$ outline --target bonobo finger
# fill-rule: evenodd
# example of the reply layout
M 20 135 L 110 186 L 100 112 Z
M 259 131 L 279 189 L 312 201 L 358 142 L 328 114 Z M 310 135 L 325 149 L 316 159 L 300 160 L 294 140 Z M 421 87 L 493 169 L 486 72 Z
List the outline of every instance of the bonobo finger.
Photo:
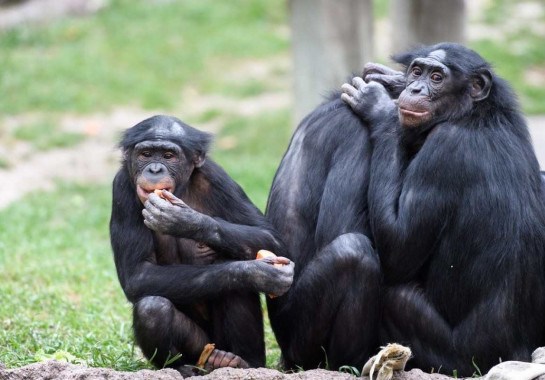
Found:
M 145 208 L 142 210 L 142 214 L 144 218 L 144 220 L 150 220 L 152 218 L 152 214 Z
M 371 74 L 366 77 L 365 81 L 368 83 L 372 82 L 376 82 L 384 85 L 390 83 L 392 78 L 388 76 L 380 74 Z
M 230 367 L 234 368 L 238 368 L 240 367 L 241 359 L 239 356 L 235 355 L 234 356 L 230 361 L 228 365 Z
M 341 86 L 341 91 L 342 89 L 343 93 L 352 97 L 356 97 L 358 93 L 358 89 L 357 89 L 353 86 L 351 84 L 345 83 Z
M 271 265 L 286 265 L 290 263 L 290 261 L 288 258 L 277 256 L 273 256 L 269 257 L 265 257 L 257 259 L 256 259 Z
M 229 352 L 225 352 L 225 354 L 220 364 L 221 367 L 224 367 L 231 366 L 231 362 L 235 359 L 236 356 L 233 353 Z
M 146 202 L 145 205 L 148 204 L 152 205 L 161 210 L 165 209 L 170 203 L 166 200 L 160 197 L 156 194 L 154 193 L 150 193 Z
M 157 220 L 155 217 L 155 216 L 145 209 L 142 212 L 142 214 L 144 218 L 144 222 L 145 224 L 148 228 L 156 230 Z
M 364 80 L 361 77 L 357 77 L 357 76 L 353 78 L 352 81 L 353 86 L 357 88 L 358 89 L 360 89 L 366 85 Z
M 225 356 L 226 352 L 221 350 L 217 350 L 216 348 L 211 356 L 212 362 L 211 362 L 214 368 L 220 368 L 221 366 L 221 364 Z
M 239 361 L 238 368 L 249 368 L 249 364 L 243 359 L 240 357 L 238 357 Z
M 367 77 L 368 75 L 373 74 L 382 74 L 390 76 L 398 75 L 402 75 L 404 74 L 400 71 L 394 70 L 387 66 L 377 63 L 370 62 L 365 65 L 363 70 L 362 77 L 366 82 L 368 82 Z
M 149 214 L 158 215 L 162 212 L 163 208 L 157 206 L 148 199 L 144 205 L 144 210 L 147 210 Z
M 207 361 L 206 367 L 211 367 L 211 369 L 213 369 L 217 368 L 215 364 L 217 359 L 218 353 L 221 351 L 217 349 L 214 349 L 208 358 Z
M 290 261 L 289 264 L 284 265 L 282 268 L 284 268 L 287 273 L 293 273 L 295 265 L 296 264 L 292 261 Z
M 146 226 L 147 227 L 152 230 L 157 230 L 156 225 L 157 224 L 153 221 L 151 221 L 146 219 L 145 218 L 144 223 Z
M 290 264 L 290 260 L 288 258 L 280 256 L 278 256 L 273 258 L 274 264 L 277 264 L 286 265 Z
M 289 264 L 284 265 L 280 267 L 274 267 L 278 270 L 282 272 L 282 276 L 289 280 L 290 278 L 292 279 L 293 278 L 294 270 L 295 265 L 294 262 L 290 262 Z
M 345 93 L 341 94 L 341 100 L 345 102 L 347 104 L 352 108 L 355 109 L 353 108 L 357 107 L 358 103 L 356 102 L 354 97 L 349 95 Z
M 181 206 L 187 205 L 181 199 L 177 197 L 169 191 L 167 190 L 162 190 L 162 193 L 165 198 L 171 203 L 174 205 Z

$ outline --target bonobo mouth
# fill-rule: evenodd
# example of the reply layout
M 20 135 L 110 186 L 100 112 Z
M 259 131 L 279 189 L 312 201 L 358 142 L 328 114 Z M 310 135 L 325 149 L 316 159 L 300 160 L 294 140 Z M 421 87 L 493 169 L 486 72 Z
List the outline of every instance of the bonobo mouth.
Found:
M 429 111 L 425 111 L 411 110 L 405 108 L 401 108 L 400 106 L 399 110 L 403 115 L 405 117 L 418 118 L 422 118 L 426 117 L 429 113 Z
M 174 188 L 172 187 L 165 186 L 161 184 L 158 184 L 154 186 L 149 186 L 143 187 L 139 185 L 136 186 L 137 194 L 139 198 L 142 203 L 145 203 L 151 193 L 152 193 L 156 190 L 166 190 L 172 193 L 174 192 Z
M 416 108 L 408 109 L 403 107 L 399 107 L 399 116 L 401 124 L 404 128 L 419 128 L 425 124 L 430 120 L 432 115 L 429 110 L 423 110 Z

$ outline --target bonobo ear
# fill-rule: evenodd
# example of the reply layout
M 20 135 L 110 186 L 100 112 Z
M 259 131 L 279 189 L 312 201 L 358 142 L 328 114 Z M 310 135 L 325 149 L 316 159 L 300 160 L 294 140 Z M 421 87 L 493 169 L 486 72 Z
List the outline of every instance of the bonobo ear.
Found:
M 205 163 L 206 159 L 206 153 L 204 152 L 196 151 L 193 157 L 193 162 L 196 168 L 199 168 Z
M 471 88 L 470 95 L 474 101 L 479 101 L 483 100 L 487 98 L 490 92 L 492 85 L 492 76 L 491 72 L 487 69 L 480 69 L 472 76 L 471 81 Z

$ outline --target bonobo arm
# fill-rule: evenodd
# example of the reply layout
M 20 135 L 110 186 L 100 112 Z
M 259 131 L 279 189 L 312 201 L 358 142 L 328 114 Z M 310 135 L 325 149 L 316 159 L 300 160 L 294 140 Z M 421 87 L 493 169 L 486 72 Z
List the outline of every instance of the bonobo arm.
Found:
M 414 176 L 410 175 L 411 170 L 407 156 L 402 150 L 400 142 L 401 133 L 396 105 L 381 85 L 373 82 L 367 84 L 360 78 L 355 77 L 353 81 L 354 86 L 344 84 L 342 98 L 367 124 L 371 130 L 372 154 L 370 172 L 370 181 L 368 193 L 370 223 L 387 280 L 401 281 L 411 279 L 425 263 L 438 239 L 442 227 L 451 210 L 450 205 L 455 197 L 454 190 L 445 186 L 438 188 L 437 176 L 442 175 L 440 170 L 427 172 L 422 171 Z M 437 159 L 429 156 L 426 161 Z M 451 184 L 447 179 L 444 184 Z
M 254 215 L 247 219 L 255 221 L 259 220 L 264 222 L 260 225 L 249 225 L 233 223 L 218 217 L 212 217 L 194 210 L 184 202 L 167 191 L 163 189 L 163 195 L 167 200 L 163 199 L 155 194 L 150 194 L 143 213 L 145 225 L 153 230 L 174 236 L 192 239 L 205 243 L 220 253 L 228 253 L 230 257 L 245 260 L 255 259 L 256 252 L 261 249 L 266 249 L 274 252 L 281 256 L 284 251 L 283 245 L 266 226 L 264 219 L 261 215 Z M 242 212 L 238 209 L 237 214 Z
M 367 63 L 364 67 L 362 78 L 366 83 L 375 82 L 382 84 L 392 98 L 397 99 L 402 91 L 406 88 L 406 80 L 404 72 L 394 70 L 384 65 L 376 63 Z
M 114 180 L 112 214 L 110 224 L 111 241 L 117 271 L 121 285 L 128 299 L 133 303 L 145 296 L 163 296 L 178 305 L 193 302 L 196 298 L 217 296 L 229 291 L 253 291 L 281 295 L 289 289 L 292 281 L 294 264 L 290 263 L 281 267 L 275 267 L 265 260 L 233 261 L 210 265 L 168 265 L 162 266 L 152 263 L 154 252 L 153 232 L 144 225 L 141 213 L 141 207 L 130 184 L 128 173 L 120 171 Z

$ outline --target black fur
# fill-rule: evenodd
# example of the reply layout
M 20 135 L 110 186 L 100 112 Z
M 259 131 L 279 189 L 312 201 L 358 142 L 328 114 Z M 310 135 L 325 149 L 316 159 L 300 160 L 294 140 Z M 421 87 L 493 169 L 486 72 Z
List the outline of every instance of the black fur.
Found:
M 406 153 L 415 146 L 406 146 L 403 136 L 408 132 L 399 125 L 397 110 L 370 126 L 372 150 L 368 196 L 370 221 L 385 280 L 385 291 L 381 342 L 397 342 L 411 346 L 414 356 L 409 364 L 427 371 L 434 369 L 450 375 L 455 369 L 460 376 L 470 376 L 475 370 L 474 364 L 484 373 L 499 361 L 514 360 L 530 361 L 531 351 L 545 343 L 545 203 L 543 183 L 526 124 L 520 112 L 514 95 L 507 83 L 492 73 L 491 89 L 486 99 L 474 101 L 469 111 L 452 103 L 448 119 L 435 115 L 437 121 L 428 129 L 416 152 Z M 427 57 L 432 51 L 443 50 L 447 55 L 442 61 L 468 90 L 457 95 L 459 103 L 468 101 L 471 78 L 491 66 L 476 53 L 456 44 L 441 44 L 419 49 L 396 58 L 398 62 L 408 66 L 416 57 Z M 358 108 L 364 120 L 374 104 Z
M 275 177 L 268 201 L 267 216 L 281 235 L 288 249 L 289 257 L 297 263 L 294 284 L 285 296 L 268 301 L 271 323 L 281 349 L 284 367 L 293 369 L 300 366 L 305 369 L 328 366 L 333 370 L 345 365 L 361 368 L 377 345 L 380 271 L 378 257 L 373 250 L 369 235 L 366 192 L 368 180 L 370 149 L 368 131 L 356 115 L 335 95 L 304 119 L 296 130 Z
M 206 154 L 210 140 L 210 135 L 190 127 L 177 119 L 165 116 L 157 116 L 146 120 L 127 130 L 120 144 L 124 153 L 124 161 L 113 182 L 113 201 L 110 225 L 111 241 L 119 280 L 128 300 L 134 304 L 134 330 L 137 341 L 144 353 L 157 367 L 162 367 L 169 358 L 181 353 L 182 357 L 169 365 L 191 375 L 191 370 L 184 370 L 184 364 L 194 365 L 206 343 L 215 343 L 217 349 L 228 351 L 240 356 L 251 366 L 257 367 L 265 365 L 265 352 L 261 309 L 258 291 L 269 291 L 268 287 L 260 288 L 262 282 L 274 283 L 274 276 L 267 272 L 276 271 L 271 265 L 244 260 L 254 259 L 258 248 L 279 252 L 283 250 L 275 232 L 239 186 L 214 161 L 206 160 L 202 166 L 194 168 L 187 184 L 176 184 L 175 195 L 198 212 L 192 214 L 209 216 L 199 227 L 199 239 L 189 236 L 171 236 L 150 230 L 145 226 L 142 211 L 144 207 L 136 194 L 135 178 L 131 176 L 132 152 L 136 144 L 144 141 L 169 142 L 177 143 L 186 157 L 181 163 L 188 163 L 195 154 Z M 194 264 L 200 258 L 195 243 L 205 243 L 215 252 L 214 261 L 204 264 Z M 181 167 L 173 167 L 174 172 L 187 170 Z M 170 173 L 175 179 L 177 173 Z
M 414 356 L 408 365 L 430 371 L 470 376 L 478 367 L 483 373 L 501 360 L 530 360 L 530 352 L 545 342 L 545 190 L 527 128 L 509 84 L 494 75 L 489 64 L 473 51 L 453 43 L 420 48 L 394 58 L 407 67 L 416 57 L 427 57 L 432 51 L 443 49 L 446 53 L 445 62 L 455 79 L 455 101 L 422 130 L 401 130 L 396 112 L 385 115 L 376 126 L 365 124 L 335 95 L 303 120 L 296 131 L 274 179 L 267 207 L 267 215 L 286 243 L 290 257 L 298 264 L 293 286 L 285 296 L 268 301 L 271 322 L 282 352 L 285 367 L 314 368 L 328 363 L 331 369 L 346 365 L 360 367 L 380 345 L 396 342 L 411 346 Z M 484 101 L 469 99 L 472 78 L 489 70 L 493 87 Z M 363 119 L 374 104 L 363 105 L 357 109 Z M 375 71 L 384 85 L 393 71 L 381 75 L 380 68 Z M 398 84 L 400 75 L 391 78 Z

